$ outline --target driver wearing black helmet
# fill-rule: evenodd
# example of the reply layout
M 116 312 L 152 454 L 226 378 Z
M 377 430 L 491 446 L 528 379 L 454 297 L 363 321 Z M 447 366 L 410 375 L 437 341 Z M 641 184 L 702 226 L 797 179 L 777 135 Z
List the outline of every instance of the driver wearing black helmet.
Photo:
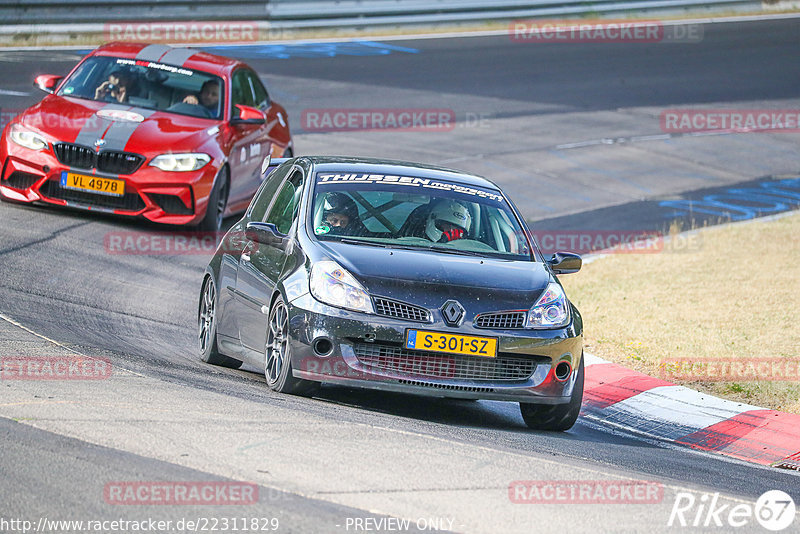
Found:
M 364 235 L 364 227 L 359 218 L 358 209 L 356 204 L 348 194 L 337 192 L 327 194 L 323 202 L 323 224 L 329 227 L 331 235 Z

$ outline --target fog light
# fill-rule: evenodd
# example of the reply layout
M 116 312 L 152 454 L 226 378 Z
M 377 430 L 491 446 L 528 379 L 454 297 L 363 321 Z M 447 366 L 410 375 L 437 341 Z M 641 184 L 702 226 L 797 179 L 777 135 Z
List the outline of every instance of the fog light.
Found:
M 312 344 L 313 349 L 316 354 L 323 357 L 330 355 L 333 349 L 333 344 L 329 338 L 323 337 L 319 337 L 314 340 Z
M 564 381 L 568 379 L 571 373 L 572 369 L 570 363 L 565 361 L 563 361 L 558 363 L 555 369 L 555 375 L 556 379 L 560 381 Z

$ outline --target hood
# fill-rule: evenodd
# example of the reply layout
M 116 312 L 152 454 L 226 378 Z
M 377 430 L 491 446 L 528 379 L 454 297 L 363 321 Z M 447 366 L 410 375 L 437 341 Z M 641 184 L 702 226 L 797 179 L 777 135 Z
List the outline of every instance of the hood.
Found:
M 54 140 L 94 147 L 98 139 L 103 139 L 102 149 L 129 151 L 145 155 L 163 152 L 167 146 L 175 152 L 194 149 L 201 145 L 210 137 L 207 131 L 215 126 L 218 122 L 127 105 L 51 95 L 26 110 L 18 119 L 21 124 L 37 129 Z
M 320 242 L 321 246 L 330 257 L 355 276 L 373 296 L 383 296 L 430 308 L 439 308 L 446 300 L 456 299 L 471 313 L 530 308 L 552 278 L 546 266 L 539 262 L 495 259 L 422 251 L 390 249 L 333 242 Z

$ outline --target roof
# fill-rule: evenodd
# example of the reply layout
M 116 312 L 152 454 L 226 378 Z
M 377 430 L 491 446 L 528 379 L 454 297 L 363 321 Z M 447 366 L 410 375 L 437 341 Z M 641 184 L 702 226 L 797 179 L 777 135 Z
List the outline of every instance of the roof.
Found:
M 245 65 L 241 61 L 189 48 L 181 48 L 160 44 L 113 42 L 99 47 L 91 53 L 95 55 L 110 56 L 128 59 L 141 59 L 189 68 L 196 70 L 212 72 L 229 71 L 238 65 Z
M 489 180 L 480 176 L 449 168 L 412 162 L 382 159 L 339 156 L 302 156 L 314 165 L 315 171 L 330 172 L 348 172 L 413 176 L 417 176 L 457 182 L 468 185 L 492 189 L 500 191 L 499 187 Z

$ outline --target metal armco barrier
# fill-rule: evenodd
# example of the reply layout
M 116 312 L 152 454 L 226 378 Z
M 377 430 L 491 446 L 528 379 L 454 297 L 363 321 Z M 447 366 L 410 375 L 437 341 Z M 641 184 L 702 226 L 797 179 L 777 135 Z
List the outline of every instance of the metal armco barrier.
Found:
M 230 20 L 268 22 L 273 27 L 302 28 L 398 24 L 463 22 L 538 17 L 596 16 L 639 11 L 673 11 L 685 9 L 759 10 L 762 2 L 751 0 L 584 0 L 400 0 L 104 0 L 0 0 L 0 27 L 10 25 L 93 24 L 117 21 L 217 21 Z

